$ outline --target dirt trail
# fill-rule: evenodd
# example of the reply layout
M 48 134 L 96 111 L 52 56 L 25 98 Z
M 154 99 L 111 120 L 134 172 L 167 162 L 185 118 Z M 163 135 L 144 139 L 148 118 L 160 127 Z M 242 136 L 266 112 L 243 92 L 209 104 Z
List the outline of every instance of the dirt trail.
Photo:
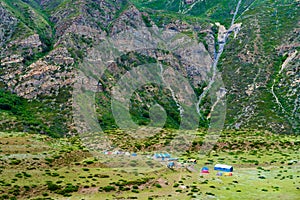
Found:
M 278 105 L 282 110 L 282 111 L 286 113 L 286 110 L 285 109 L 279 100 L 277 96 L 274 91 L 274 87 L 276 83 L 275 78 L 273 81 L 273 84 L 271 88 L 271 92 L 276 101 L 276 102 Z
M 183 6 L 184 8 L 184 3 L 185 5 L 184 1 L 181 1 L 182 3 L 181 7 L 183 8 L 178 11 L 181 12 L 179 13 L 185 14 L 189 12 L 189 11 L 193 9 L 193 7 L 201 0 L 195 0 L 194 2 L 184 9 Z
M 297 49 L 295 52 L 291 53 L 288 57 L 283 63 L 279 72 L 278 73 L 279 76 L 283 71 L 283 70 L 287 68 L 288 64 L 295 58 L 298 52 Z M 274 90 L 274 87 L 276 83 L 275 78 L 273 81 L 273 84 L 271 88 L 271 92 L 276 101 L 277 105 L 281 108 L 284 113 L 288 113 L 283 106 L 279 100 L 279 99 Z M 297 99 L 296 100 L 297 102 Z

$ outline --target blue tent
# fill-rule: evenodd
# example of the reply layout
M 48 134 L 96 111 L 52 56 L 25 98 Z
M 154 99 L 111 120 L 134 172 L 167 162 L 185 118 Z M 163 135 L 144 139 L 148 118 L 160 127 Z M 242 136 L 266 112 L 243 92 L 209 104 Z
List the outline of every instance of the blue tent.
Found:
M 133 157 L 137 156 L 137 153 L 132 153 L 131 156 L 135 156 Z
M 165 158 L 169 158 L 172 156 L 170 154 L 166 153 L 155 153 L 154 156 L 156 159 L 160 158 L 164 159 Z
M 166 153 L 162 154 L 162 157 L 166 158 L 170 158 L 171 156 L 169 155 L 171 154 Z
M 209 168 L 207 167 L 203 167 L 201 171 L 209 171 Z
M 168 168 L 172 168 L 175 167 L 175 163 L 173 162 L 169 162 L 167 166 Z
M 221 164 L 217 164 L 214 166 L 214 170 L 226 172 L 232 172 L 233 171 L 233 167 L 228 165 Z
M 153 155 L 155 156 L 153 157 L 157 158 L 161 158 L 161 155 L 158 153 L 157 153 Z

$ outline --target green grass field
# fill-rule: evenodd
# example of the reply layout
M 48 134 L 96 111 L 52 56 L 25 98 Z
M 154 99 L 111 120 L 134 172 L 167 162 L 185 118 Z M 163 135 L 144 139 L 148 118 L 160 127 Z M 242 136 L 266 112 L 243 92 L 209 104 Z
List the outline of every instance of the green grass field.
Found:
M 198 161 L 194 167 L 198 172 L 191 172 L 184 167 L 172 169 L 167 169 L 166 164 L 156 163 L 150 158 L 141 158 L 143 153 L 148 153 L 149 149 L 141 150 L 136 158 L 125 156 L 114 159 L 114 155 L 103 155 L 97 159 L 82 146 L 79 141 L 73 138 L 53 139 L 46 136 L 22 133 L 0 133 L 0 156 L 0 199 L 116 199 L 293 199 L 300 199 L 300 156 L 299 152 L 300 142 L 300 136 L 288 135 L 278 135 L 261 132 L 252 131 L 250 132 L 233 132 L 223 133 L 218 142 L 211 153 Z M 213 166 L 218 163 L 231 164 L 234 168 L 233 176 L 216 176 L 217 172 L 213 170 Z M 186 153 L 181 156 L 180 161 L 198 157 L 196 145 Z M 113 160 L 117 162 L 122 161 L 126 164 L 122 167 L 111 167 L 107 162 Z M 210 168 L 210 174 L 201 175 L 199 171 L 204 165 Z M 155 164 L 147 165 L 139 164 L 145 161 L 145 163 L 153 162 Z

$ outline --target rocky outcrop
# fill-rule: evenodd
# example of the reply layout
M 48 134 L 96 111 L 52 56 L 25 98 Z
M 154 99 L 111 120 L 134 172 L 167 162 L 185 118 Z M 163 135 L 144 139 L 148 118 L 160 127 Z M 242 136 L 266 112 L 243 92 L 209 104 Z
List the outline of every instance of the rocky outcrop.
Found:
M 74 81 L 74 73 L 73 68 L 74 60 L 65 48 L 57 48 L 44 58 L 37 61 L 32 64 L 26 68 L 25 74 L 19 76 L 18 82 L 14 88 L 14 92 L 21 96 L 29 99 L 36 98 L 39 96 L 49 96 L 56 95 L 59 88 L 72 85 Z
M 119 33 L 119 32 L 128 30 L 134 28 L 145 27 L 145 24 L 142 18 L 142 15 L 140 11 L 138 10 L 133 6 L 131 6 L 131 7 L 123 12 L 116 21 L 112 27 L 110 32 L 112 36 L 113 35 Z

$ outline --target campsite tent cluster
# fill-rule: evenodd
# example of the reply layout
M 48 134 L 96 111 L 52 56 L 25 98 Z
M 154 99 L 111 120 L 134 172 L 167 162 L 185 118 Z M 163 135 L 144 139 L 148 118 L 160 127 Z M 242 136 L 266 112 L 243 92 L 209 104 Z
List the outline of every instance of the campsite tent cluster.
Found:
M 196 164 L 197 162 L 197 160 L 195 159 L 191 159 L 181 162 L 177 161 L 179 160 L 178 158 L 174 158 L 168 153 L 156 153 L 153 155 L 153 159 L 158 161 L 163 162 L 167 161 L 168 162 L 167 165 L 168 168 L 175 168 L 186 167 L 190 166 L 185 164 Z M 192 166 L 194 165 L 189 165 Z
M 217 171 L 218 171 L 217 174 L 217 176 L 223 176 L 221 175 L 228 176 L 232 176 L 233 168 L 232 166 L 221 164 L 217 164 L 214 166 L 214 170 Z M 208 167 L 204 167 L 201 169 L 201 173 L 204 174 L 208 174 L 209 172 L 209 171 Z
M 153 159 L 160 161 L 176 161 L 179 159 L 177 158 L 171 158 L 171 155 L 168 153 L 155 153 L 152 157 Z M 137 153 L 133 153 L 127 152 L 117 150 L 115 151 L 104 151 L 103 153 L 106 155 L 123 155 L 136 157 L 137 155 Z M 150 157 L 152 156 L 147 156 L 148 158 L 152 158 Z
M 171 155 L 167 153 L 155 153 L 153 156 L 154 159 L 159 159 L 163 160 L 168 159 L 168 161 L 171 157 Z
M 187 167 L 192 167 L 193 170 L 190 171 L 194 171 L 193 164 L 196 164 L 198 160 L 194 159 L 190 159 L 186 161 L 184 161 L 184 164 L 176 162 L 180 159 L 176 158 L 172 158 L 170 154 L 168 153 L 155 153 L 152 157 L 152 159 L 163 162 L 167 161 L 167 167 L 169 168 L 180 167 L 184 167 L 186 163 L 187 164 L 191 164 L 192 162 L 192 165 L 186 165 L 187 169 L 189 168 Z M 214 170 L 217 171 L 218 171 L 217 174 L 219 176 L 225 175 L 223 176 L 232 176 L 233 168 L 233 167 L 228 165 L 222 164 L 217 164 L 214 166 Z M 133 153 L 120 151 L 104 151 L 104 154 L 107 155 L 123 155 L 135 157 L 137 156 L 137 153 Z M 209 168 L 207 167 L 203 167 L 201 170 L 201 174 L 209 174 Z M 151 156 L 146 156 L 149 158 L 151 158 Z
M 156 153 L 153 155 L 153 159 L 160 161 L 178 161 L 178 158 L 172 158 L 170 154 L 168 153 Z
M 120 151 L 104 151 L 103 153 L 106 155 L 121 155 L 132 156 L 136 157 L 137 155 L 137 153 L 133 153 Z
M 177 158 L 172 158 L 170 154 L 168 153 L 156 153 L 153 155 L 153 159 L 156 160 L 164 162 L 164 161 L 168 161 L 167 166 L 169 168 L 174 168 L 176 166 L 175 162 L 179 159 Z

